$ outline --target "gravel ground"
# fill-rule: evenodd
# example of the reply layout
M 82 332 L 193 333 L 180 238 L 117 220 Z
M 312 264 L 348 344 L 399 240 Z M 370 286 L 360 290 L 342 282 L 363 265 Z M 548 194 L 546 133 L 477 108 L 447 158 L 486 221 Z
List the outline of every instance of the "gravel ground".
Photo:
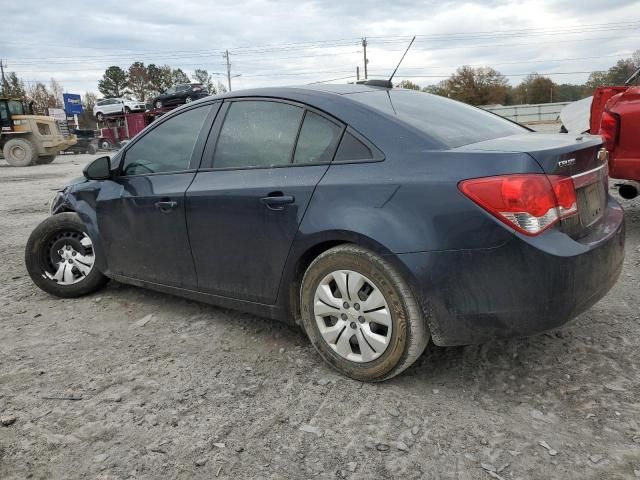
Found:
M 189 478 L 305 478 L 550 479 L 617 479 L 640 478 L 640 308 L 640 200 L 624 201 L 628 226 L 627 255 L 622 276 L 608 296 L 564 329 L 527 339 L 499 341 L 479 346 L 440 348 L 430 345 L 421 359 L 401 376 L 382 384 L 364 384 L 341 377 L 325 366 L 301 332 L 276 322 L 111 282 L 102 292 L 80 299 L 60 301 L 34 287 L 23 266 L 23 248 L 30 230 L 47 215 L 47 204 L 57 186 L 76 176 L 91 157 L 67 155 L 44 167 L 12 168 L 0 163 L 0 384 L 0 478 L 184 479 Z

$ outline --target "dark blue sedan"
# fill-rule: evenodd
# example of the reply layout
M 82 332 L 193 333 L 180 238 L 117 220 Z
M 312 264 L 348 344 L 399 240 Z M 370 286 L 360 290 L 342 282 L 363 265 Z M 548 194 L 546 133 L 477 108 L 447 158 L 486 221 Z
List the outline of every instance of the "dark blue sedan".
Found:
M 360 380 L 384 380 L 400 373 L 420 357 L 430 337 L 437 346 L 476 343 L 500 336 L 527 335 L 558 327 L 598 301 L 615 283 L 623 262 L 624 228 L 622 208 L 608 194 L 607 153 L 599 136 L 541 135 L 482 110 L 426 93 L 361 84 L 248 90 L 192 102 L 155 121 L 112 158 L 102 157 L 85 167 L 84 177 L 63 188 L 53 199 L 50 216 L 35 229 L 26 246 L 26 264 L 33 281 L 45 291 L 66 298 L 93 292 L 110 279 L 300 324 L 322 357 L 342 373 Z

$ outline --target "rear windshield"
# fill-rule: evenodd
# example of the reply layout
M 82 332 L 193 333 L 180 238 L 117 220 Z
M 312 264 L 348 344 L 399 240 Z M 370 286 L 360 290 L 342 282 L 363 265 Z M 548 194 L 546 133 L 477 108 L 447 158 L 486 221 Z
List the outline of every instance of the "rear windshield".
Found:
M 435 95 L 409 90 L 396 89 L 363 92 L 346 95 L 350 98 L 395 117 L 424 133 L 448 147 L 453 148 L 483 141 L 527 132 L 527 129 L 481 109 Z

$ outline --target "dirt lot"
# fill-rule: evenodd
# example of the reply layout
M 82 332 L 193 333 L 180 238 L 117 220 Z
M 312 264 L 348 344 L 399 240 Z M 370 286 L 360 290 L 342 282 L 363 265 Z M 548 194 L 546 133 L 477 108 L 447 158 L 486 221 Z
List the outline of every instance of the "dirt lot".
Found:
M 0 389 L 0 414 L 9 426 L 0 426 L 0 479 L 96 478 L 100 479 L 277 478 L 576 479 L 640 478 L 640 199 L 624 203 L 628 224 L 627 256 L 621 279 L 605 299 L 562 330 L 523 340 L 497 341 L 487 345 L 452 348 L 431 347 L 404 375 L 383 384 L 363 384 L 339 376 L 323 364 L 302 333 L 278 323 L 111 282 L 102 292 L 77 300 L 60 300 L 44 294 L 31 283 L 23 264 L 23 247 L 32 228 L 47 215 L 47 204 L 56 187 L 79 174 L 88 157 L 68 155 L 48 165 L 13 169 L 0 161 Z

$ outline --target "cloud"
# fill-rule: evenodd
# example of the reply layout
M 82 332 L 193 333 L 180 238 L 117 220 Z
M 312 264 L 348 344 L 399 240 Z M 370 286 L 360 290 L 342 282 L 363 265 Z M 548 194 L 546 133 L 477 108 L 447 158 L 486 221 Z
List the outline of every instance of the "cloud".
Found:
M 97 82 L 107 66 L 115 64 L 125 68 L 135 60 L 178 67 L 189 73 L 197 67 L 220 73 L 219 78 L 225 81 L 226 74 L 222 51 L 230 49 L 233 74 L 242 74 L 233 81 L 236 88 L 303 83 L 355 75 L 356 66 L 363 66 L 361 37 L 368 37 L 369 71 L 372 75 L 389 75 L 413 34 L 420 35 L 398 73 L 398 79 L 409 78 L 423 85 L 436 82 L 463 64 L 493 65 L 503 73 L 512 74 L 534 72 L 584 72 L 609 68 L 618 58 L 628 56 L 640 38 L 638 28 L 601 24 L 640 21 L 635 1 L 612 0 L 605 5 L 595 0 L 498 0 L 453 2 L 430 0 L 421 1 L 407 0 L 363 2 L 346 0 L 309 0 L 187 1 L 152 0 L 123 2 L 114 0 L 65 2 L 64 9 L 57 3 L 28 0 L 3 5 L 3 42 L 0 53 L 11 70 L 27 81 L 57 79 L 71 92 L 97 91 Z M 557 82 L 584 82 L 588 73 L 553 76 Z M 516 84 L 521 77 L 514 76 L 509 79 Z

